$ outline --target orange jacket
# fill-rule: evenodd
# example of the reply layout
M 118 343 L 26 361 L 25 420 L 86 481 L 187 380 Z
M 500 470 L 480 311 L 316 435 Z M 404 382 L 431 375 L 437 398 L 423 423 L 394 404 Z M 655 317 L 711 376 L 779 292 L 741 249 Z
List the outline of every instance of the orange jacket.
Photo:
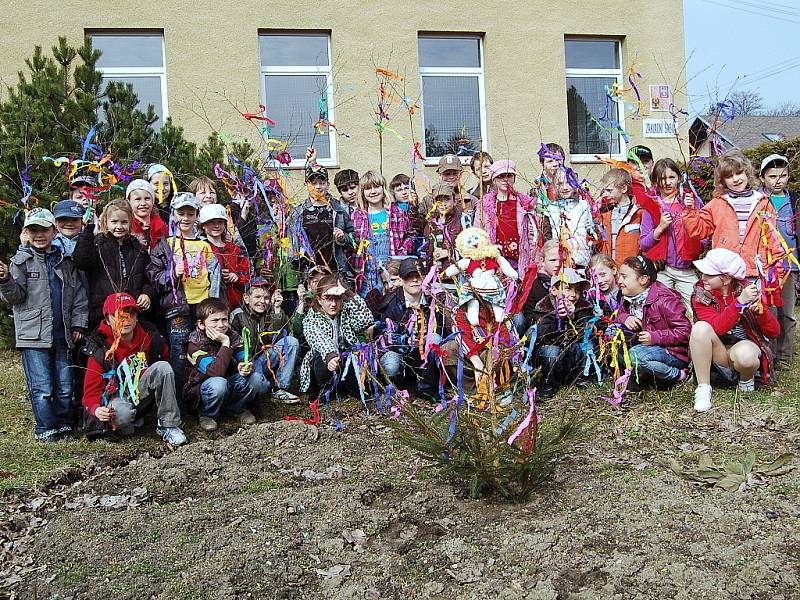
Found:
M 639 255 L 640 249 L 640 244 L 642 209 L 633 201 L 615 238 L 612 240 L 612 212 L 611 207 L 600 215 L 603 229 L 602 233 L 603 237 L 598 246 L 598 251 L 609 255 L 620 265 L 626 258 Z
M 683 218 L 684 226 L 688 235 L 700 239 L 711 237 L 711 248 L 725 248 L 737 253 L 745 260 L 748 278 L 759 276 L 755 261 L 756 254 L 760 255 L 762 264 L 765 270 L 779 258 L 784 255 L 784 251 L 777 237 L 777 214 L 768 197 L 756 191 L 759 197 L 748 221 L 743 241 L 740 242 L 737 216 L 735 211 L 726 198 L 715 196 L 703 209 L 688 209 Z

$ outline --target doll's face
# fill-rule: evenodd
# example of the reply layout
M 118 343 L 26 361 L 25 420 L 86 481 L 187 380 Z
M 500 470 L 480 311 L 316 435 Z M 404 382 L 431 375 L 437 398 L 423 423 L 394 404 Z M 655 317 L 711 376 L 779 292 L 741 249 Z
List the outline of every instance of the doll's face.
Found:
M 480 233 L 476 231 L 467 233 L 464 238 L 464 245 L 468 248 L 475 249 L 481 246 L 482 242 L 482 237 Z

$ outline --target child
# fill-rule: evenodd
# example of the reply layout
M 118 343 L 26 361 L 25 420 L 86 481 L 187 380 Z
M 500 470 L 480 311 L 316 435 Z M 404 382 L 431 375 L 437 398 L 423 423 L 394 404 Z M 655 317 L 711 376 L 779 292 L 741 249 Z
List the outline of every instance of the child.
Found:
M 461 183 L 463 168 L 459 157 L 453 154 L 448 154 L 440 158 L 437 169 L 440 179 L 440 183 L 448 185 L 453 188 L 457 205 L 461 208 L 463 215 L 472 215 L 475 211 L 476 203 L 478 199 L 467 191 L 463 190 Z M 426 214 L 432 205 L 432 200 L 429 196 L 420 209 L 420 214 Z M 464 228 L 471 226 L 471 223 L 464 223 Z
M 796 322 L 795 313 L 798 266 L 797 262 L 800 242 L 800 195 L 787 189 L 789 177 L 789 160 L 784 156 L 774 154 L 762 159 L 760 174 L 764 186 L 762 191 L 768 196 L 777 214 L 778 230 L 792 253 L 794 261 L 785 260 L 783 264 L 785 273 L 782 289 L 782 305 L 777 309 L 781 330 L 778 340 L 776 361 L 778 369 L 789 369 L 793 358 Z
M 609 255 L 615 262 L 620 263 L 629 257 L 638 255 L 640 251 L 640 240 L 642 212 L 632 198 L 632 181 L 630 173 L 620 168 L 612 168 L 604 175 L 601 181 L 601 197 L 603 205 L 601 209 L 601 222 L 604 234 L 603 238 L 598 245 L 598 251 Z
M 433 186 L 431 193 L 434 202 L 432 214 L 425 216 L 425 224 L 423 232 L 423 237 L 425 241 L 425 254 L 431 257 L 431 262 L 439 265 L 440 271 L 444 272 L 451 263 L 457 261 L 459 257 L 455 247 L 455 239 L 463 229 L 463 223 L 461 217 L 461 211 L 456 202 L 453 188 L 445 184 L 438 184 Z
M 104 319 L 95 332 L 88 336 L 83 352 L 89 357 L 83 393 L 83 405 L 87 417 L 86 422 L 87 438 L 94 439 L 105 434 L 109 425 L 125 434 L 133 433 L 135 426 L 153 403 L 157 406 L 158 421 L 156 431 L 169 445 L 178 446 L 186 443 L 186 436 L 180 427 L 181 419 L 176 396 L 174 371 L 168 361 L 169 350 L 164 340 L 153 325 L 138 320 L 139 308 L 134 298 L 126 293 L 115 293 L 108 296 L 103 305 Z
M 294 312 L 291 318 L 291 335 L 296 338 L 300 344 L 301 350 L 301 356 L 304 355 L 308 348 L 303 331 L 303 320 L 311 307 L 318 283 L 326 275 L 331 275 L 325 269 L 317 268 L 313 268 L 306 275 L 305 283 L 301 283 L 297 286 L 298 302 Z
M 747 393 L 754 390 L 754 376 L 759 367 L 763 382 L 769 382 L 773 356 L 766 339 L 776 339 L 780 332 L 780 325 L 770 310 L 766 309 L 761 301 L 761 292 L 756 284 L 746 281 L 746 265 L 742 256 L 726 248 L 714 248 L 704 258 L 693 263 L 703 275 L 696 288 L 692 301 L 696 319 L 691 331 L 690 351 L 698 385 L 694 397 L 694 409 L 700 413 L 711 409 L 711 367 L 731 384 L 739 378 L 739 391 Z
M 277 388 L 272 395 L 273 399 L 286 404 L 296 404 L 301 400 L 289 391 L 299 348 L 299 341 L 288 333 L 290 321 L 283 309 L 283 295 L 280 289 L 276 289 L 263 278 L 258 277 L 250 280 L 246 286 L 242 306 L 231 313 L 231 328 L 242 336 L 249 332 L 248 346 L 255 357 L 254 372 L 262 374 L 266 379 L 267 373 L 273 374 Z
M 187 191 L 193 193 L 197 199 L 202 209 L 204 206 L 218 203 L 218 197 L 214 181 L 210 178 L 205 176 L 200 176 L 191 181 L 187 187 Z
M 412 240 L 410 253 L 418 254 L 423 241 L 421 236 L 425 223 L 425 215 L 421 215 L 419 211 L 420 208 L 417 195 L 414 189 L 412 180 L 406 175 L 401 173 L 394 176 L 390 182 L 389 187 L 393 203 L 397 205 L 407 216 L 409 225 L 408 235 Z
M 148 276 L 147 270 L 150 260 L 148 252 L 130 232 L 133 215 L 129 203 L 121 199 L 110 202 L 102 212 L 98 222 L 99 235 L 95 235 L 95 228 L 91 226 L 84 227 L 73 253 L 74 265 L 86 273 L 90 284 L 89 307 L 89 324 L 93 329 L 103 318 L 102 305 L 109 295 L 118 292 L 125 292 L 135 297 L 140 310 L 145 311 L 149 309 L 155 293 Z
M 71 414 L 71 403 L 73 392 L 73 374 L 69 368 L 69 351 L 86 333 L 88 321 L 88 303 L 86 293 L 71 259 L 51 244 L 56 234 L 54 217 L 47 209 L 35 208 L 26 213 L 23 228 L 28 235 L 29 246 L 20 248 L 7 265 L 0 261 L 0 298 L 13 306 L 16 347 L 20 349 L 35 421 L 34 435 L 37 440 L 51 442 L 72 431 Z
M 540 367 L 542 384 L 538 391 L 540 397 L 547 398 L 553 397 L 560 385 L 572 381 L 581 374 L 586 357 L 582 344 L 585 329 L 594 314 L 592 308 L 583 295 L 589 282 L 574 269 L 567 267 L 562 269 L 559 275 L 552 276 L 549 294 L 536 305 L 534 320 L 537 326 L 537 335 L 534 353 L 536 366 Z
M 76 202 L 85 210 L 89 205 L 94 196 L 93 189 L 97 187 L 97 180 L 94 176 L 88 175 L 77 175 L 70 181 L 69 188 L 69 195 L 68 199 Z
M 188 339 L 186 351 L 189 365 L 184 391 L 184 401 L 195 402 L 199 408 L 199 426 L 205 431 L 214 431 L 218 428 L 217 419 L 223 409 L 237 417 L 244 426 L 257 422 L 251 411 L 246 408 L 249 402 L 267 389 L 267 382 L 263 375 L 255 372 L 251 356 L 245 357 L 242 339 L 238 333 L 230 329 L 228 307 L 224 301 L 217 298 L 206 298 L 197 307 L 197 324 Z
M 154 210 L 156 193 L 154 186 L 149 182 L 143 179 L 135 179 L 128 184 L 126 191 L 126 198 L 130 205 L 133 212 L 133 216 L 131 232 L 148 251 L 152 250 L 159 240 L 167 236 L 167 228 L 158 211 Z
M 383 287 L 381 272 L 391 256 L 404 256 L 412 252 L 414 239 L 410 235 L 410 227 L 408 217 L 392 200 L 387 192 L 385 178 L 375 171 L 367 171 L 360 179 L 360 196 L 357 209 L 353 212 L 353 225 L 358 243 L 358 249 L 353 258 L 353 267 L 356 274 L 356 289 L 363 298 L 374 288 L 382 295 Z
M 535 180 L 534 185 L 528 194 L 533 198 L 538 198 L 552 202 L 558 200 L 558 194 L 555 181 L 557 170 L 564 168 L 566 158 L 566 154 L 562 146 L 556 143 L 548 143 L 542 145 L 538 152 L 539 160 L 542 171 L 540 177 Z
M 557 239 L 566 241 L 569 251 L 569 256 L 567 262 L 573 262 L 576 269 L 585 269 L 593 252 L 594 226 L 589 204 L 569 182 L 564 169 L 557 169 L 554 181 L 559 198 L 554 202 L 544 204 L 544 214 L 542 218 L 542 234 L 545 239 Z
M 58 232 L 53 241 L 53 245 L 59 248 L 64 255 L 71 255 L 76 245 L 83 226 L 83 218 L 86 210 L 77 202 L 73 200 L 62 200 L 53 206 L 53 215 L 55 219 L 56 228 Z
M 222 207 L 225 213 L 226 229 L 232 236 L 232 241 L 250 256 L 256 256 L 258 248 L 258 225 L 254 216 L 251 212 L 252 200 L 243 201 L 238 195 L 233 201 Z M 187 190 L 195 195 L 201 208 L 209 205 L 222 204 L 218 199 L 215 183 L 211 178 L 204 176 L 196 177 L 188 186 Z
M 148 272 L 158 295 L 167 323 L 170 351 L 170 362 L 175 370 L 178 394 L 183 390 L 183 378 L 186 362 L 185 346 L 196 318 L 196 307 L 208 297 L 220 298 L 222 283 L 215 255 L 209 243 L 199 238 L 195 228 L 199 210 L 199 203 L 192 193 L 180 193 L 175 196 L 172 203 L 173 218 L 176 224 L 176 234 L 168 238 L 163 238 L 152 252 Z
M 753 189 L 754 170 L 751 162 L 739 150 L 732 150 L 720 157 L 714 173 L 715 182 L 714 197 L 705 207 L 700 207 L 691 196 L 687 196 L 687 211 L 684 217 L 684 227 L 689 237 L 697 239 L 711 237 L 711 247 L 728 249 L 743 257 L 747 268 L 747 277 L 766 276 L 767 271 L 785 255 L 784 251 L 777 237 L 777 214 L 769 198 L 764 194 Z M 780 300 L 772 296 L 768 298 L 771 306 Z
M 689 376 L 688 363 L 689 359 L 688 344 L 691 327 L 680 294 L 657 281 L 657 272 L 654 263 L 646 257 L 637 256 L 625 259 L 619 269 L 619 285 L 622 295 L 622 302 L 617 314 L 617 322 L 633 333 L 630 349 L 635 372 L 627 389 L 634 390 L 649 380 L 670 384 L 686 381 Z
M 174 180 L 171 172 L 164 164 L 153 164 L 148 167 L 146 179 L 154 186 L 155 192 L 155 197 L 157 209 L 163 222 L 168 223 L 170 219 L 171 205 L 173 197 L 177 192 L 174 185 Z
M 563 265 L 559 240 L 551 239 L 544 243 L 542 250 L 542 260 L 524 303 L 522 310 L 524 317 L 524 327 L 526 331 L 536 320 L 536 307 L 550 292 L 551 282 L 554 276 L 560 272 Z
M 491 184 L 491 179 L 490 168 L 494 162 L 492 156 L 487 152 L 480 151 L 474 153 L 470 161 L 470 167 L 474 177 L 477 179 L 477 184 L 469 193 L 477 199 L 481 199 L 487 193 L 492 189 Z
M 214 253 L 220 273 L 216 275 L 222 282 L 221 296 L 227 299 L 230 308 L 239 308 L 245 287 L 250 278 L 250 261 L 243 253 L 241 248 L 228 239 L 228 225 L 227 214 L 224 207 L 219 204 L 207 204 L 200 209 L 198 221 Z
M 620 307 L 621 299 L 621 293 L 617 284 L 618 272 L 618 268 L 616 263 L 608 254 L 598 253 L 592 256 L 588 267 L 590 278 L 593 285 L 589 293 L 590 301 L 596 299 L 606 305 L 611 312 L 615 311 Z
M 642 222 L 640 246 L 644 254 L 655 262 L 663 261 L 664 267 L 658 274 L 658 280 L 667 287 L 674 289 L 680 293 L 688 310 L 697 276 L 692 266 L 692 261 L 698 257 L 702 249 L 701 238 L 687 233 L 683 223 L 690 211 L 686 208 L 702 202 L 690 191 L 685 191 L 681 183 L 682 172 L 674 160 L 667 158 L 656 161 L 652 173 L 656 196 L 645 201 Z
M 342 169 L 334 176 L 334 184 L 341 196 L 340 201 L 347 209 L 350 214 L 356 209 L 356 203 L 359 193 L 359 175 L 357 171 L 350 169 Z

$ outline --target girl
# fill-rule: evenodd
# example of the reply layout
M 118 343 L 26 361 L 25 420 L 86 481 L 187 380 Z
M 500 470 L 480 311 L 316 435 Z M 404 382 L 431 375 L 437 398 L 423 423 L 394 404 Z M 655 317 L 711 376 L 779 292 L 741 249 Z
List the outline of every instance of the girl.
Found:
M 622 295 L 622 302 L 617 314 L 617 322 L 633 333 L 634 337 L 630 349 L 639 381 L 644 376 L 657 382 L 676 383 L 685 381 L 688 377 L 688 344 L 691 327 L 680 294 L 657 281 L 656 267 L 650 259 L 642 256 L 625 258 L 619 270 L 619 285 Z
M 761 367 L 761 378 L 767 383 L 772 369 L 772 354 L 766 338 L 775 339 L 780 333 L 780 326 L 773 313 L 760 302 L 761 294 L 757 285 L 746 281 L 746 264 L 742 256 L 726 248 L 715 248 L 708 252 L 706 258 L 693 262 L 702 275 L 691 301 L 697 320 L 691 330 L 690 351 L 698 385 L 694 397 L 694 409 L 699 412 L 710 410 L 712 390 L 710 376 L 712 367 L 726 379 L 733 383 L 738 375 L 740 392 L 754 391 L 754 373 Z
M 130 182 L 126 190 L 126 197 L 131 207 L 133 215 L 131 232 L 148 251 L 152 250 L 160 239 L 167 235 L 167 229 L 166 225 L 155 208 L 155 189 L 153 185 L 144 179 L 137 179 Z
M 538 232 L 533 213 L 533 201 L 529 196 L 515 191 L 516 173 L 516 164 L 510 160 L 497 160 L 490 168 L 493 189 L 476 202 L 472 220 L 473 225 L 483 229 L 487 232 L 492 243 L 500 246 L 501 253 L 520 274 L 524 275 L 530 265 L 537 263 L 539 259 Z
M 667 158 L 656 161 L 652 173 L 652 177 L 656 193 L 645 202 L 642 218 L 640 247 L 642 252 L 653 261 L 663 261 L 665 268 L 658 275 L 658 281 L 680 293 L 687 308 L 691 307 L 691 298 L 697 278 L 691 261 L 698 258 L 702 248 L 701 240 L 705 237 L 688 234 L 684 229 L 684 221 L 688 212 L 688 207 L 700 202 L 691 191 L 686 192 L 681 184 L 681 172 L 674 160 Z
M 322 388 L 330 384 L 336 374 L 341 375 L 345 364 L 341 354 L 350 350 L 358 341 L 358 335 L 366 331 L 373 323 L 373 316 L 363 299 L 347 290 L 340 281 L 337 275 L 325 275 L 318 282 L 310 310 L 303 321 L 303 333 L 310 349 L 302 362 L 300 376 L 300 391 L 305 393 L 309 389 L 312 376 L 317 387 Z
M 152 252 L 148 272 L 155 288 L 160 297 L 160 305 L 167 323 L 170 351 L 170 362 L 174 367 L 178 394 L 183 388 L 183 381 L 186 364 L 185 345 L 195 325 L 197 305 L 208 297 L 221 298 L 221 273 L 214 253 L 209 243 L 197 237 L 196 226 L 199 210 L 199 203 L 194 195 L 188 192 L 175 195 L 172 204 L 173 218 L 175 225 L 175 235 L 161 239 Z
M 147 171 L 147 180 L 154 186 L 156 206 L 162 220 L 168 224 L 170 217 L 170 208 L 172 200 L 177 191 L 175 188 L 173 175 L 169 169 L 163 164 L 151 164 Z
M 689 209 L 684 217 L 684 226 L 689 237 L 699 238 L 711 237 L 711 248 L 728 248 L 745 259 L 747 277 L 763 276 L 772 264 L 779 261 L 785 254 L 777 235 L 777 214 L 769 198 L 753 189 L 754 169 L 751 162 L 738 150 L 732 150 L 720 157 L 714 175 L 715 181 L 714 198 L 704 207 L 687 202 Z M 775 301 L 781 296 L 779 289 Z M 759 268 L 756 256 L 761 264 Z
M 380 274 L 391 256 L 407 256 L 413 249 L 414 238 L 410 235 L 410 227 L 408 217 L 391 199 L 387 193 L 385 179 L 376 171 L 368 171 L 361 176 L 360 183 L 361 190 L 357 208 L 353 213 L 353 225 L 358 246 L 352 263 L 356 274 L 356 289 L 362 297 L 375 288 L 382 294 L 383 286 Z
M 217 276 L 220 277 L 224 293 L 221 289 L 221 296 L 227 300 L 230 309 L 234 310 L 240 306 L 247 283 L 250 279 L 250 262 L 248 258 L 240 247 L 228 239 L 227 231 L 228 227 L 227 214 L 224 207 L 219 204 L 208 204 L 200 209 L 198 221 L 215 255 L 220 272 Z
M 431 258 L 431 263 L 439 265 L 441 271 L 445 271 L 451 262 L 455 262 L 459 259 L 455 246 L 455 240 L 459 233 L 463 230 L 460 209 L 456 202 L 453 188 L 445 184 L 438 184 L 433 186 L 431 193 L 433 200 L 433 209 L 425 223 L 423 234 L 425 242 L 425 254 Z
M 554 201 L 558 199 L 558 195 L 555 182 L 555 176 L 558 169 L 563 168 L 566 160 L 566 154 L 563 148 L 559 144 L 553 143 L 541 144 L 538 152 L 539 160 L 542 170 L 542 174 L 534 182 L 534 187 L 531 188 L 529 195 L 544 200 Z
M 128 293 L 136 299 L 137 307 L 142 311 L 147 311 L 155 294 L 146 270 L 150 261 L 147 249 L 140 244 L 138 239 L 131 235 L 131 223 L 133 219 L 133 213 L 127 201 L 119 199 L 109 203 L 102 212 L 97 228 L 89 226 L 85 227 L 79 238 L 73 253 L 73 259 L 76 267 L 85 272 L 90 283 L 89 306 L 89 325 L 93 328 L 103 320 L 103 304 L 109 295 L 122 292 Z
M 608 254 L 598 253 L 591 257 L 588 269 L 588 274 L 592 285 L 587 295 L 592 302 L 596 300 L 607 305 L 611 312 L 615 311 L 619 308 L 621 301 L 621 295 L 620 290 L 617 284 L 618 270 L 617 264 Z
M 544 215 L 542 219 L 542 232 L 545 239 L 566 239 L 570 253 L 570 257 L 576 268 L 583 269 L 587 266 L 593 252 L 595 234 L 590 205 L 581 195 L 580 190 L 574 189 L 568 180 L 565 169 L 558 169 L 555 174 L 555 184 L 559 199 L 554 202 L 547 202 L 544 206 Z

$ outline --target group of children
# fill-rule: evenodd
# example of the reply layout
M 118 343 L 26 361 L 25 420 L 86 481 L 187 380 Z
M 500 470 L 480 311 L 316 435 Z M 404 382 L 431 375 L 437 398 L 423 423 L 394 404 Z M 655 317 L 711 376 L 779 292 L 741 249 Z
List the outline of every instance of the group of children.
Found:
M 543 144 L 539 153 L 542 172 L 527 194 L 518 191 L 516 164 L 479 151 L 469 164 L 477 184 L 467 192 L 460 156 L 442 156 L 429 194 L 418 197 L 412 178 L 399 173 L 388 183 L 379 172 L 341 169 L 333 180 L 340 197 L 331 195 L 328 174 L 309 148 L 305 176 L 308 198 L 291 204 L 280 186 L 269 186 L 265 195 L 219 203 L 214 179 L 199 177 L 180 193 L 168 168 L 157 163 L 127 185 L 126 197 L 98 204 L 92 175 L 73 176 L 68 200 L 26 212 L 18 253 L 0 267 L 0 298 L 13 305 L 16 343 L 21 352 L 39 440 L 54 441 L 83 425 L 89 438 L 135 431 L 149 407 L 156 406 L 158 433 L 173 446 L 187 442 L 181 426 L 185 413 L 196 413 L 202 430 L 216 430 L 221 415 L 229 414 L 250 425 L 262 397 L 290 404 L 298 402 L 297 389 L 323 395 L 353 379 L 360 366 L 424 397 L 439 398 L 445 382 L 442 357 L 458 355 L 462 343 L 480 379 L 480 349 L 470 337 L 478 312 L 464 328 L 449 308 L 430 293 L 432 279 L 459 299 L 467 292 L 503 309 L 505 289 L 479 290 L 466 283 L 476 268 L 503 271 L 502 284 L 518 277 L 518 293 L 507 324 L 528 344 L 527 360 L 538 369 L 540 396 L 552 396 L 561 384 L 622 371 L 626 389 L 678 383 L 696 376 L 695 410 L 710 409 L 712 375 L 745 391 L 753 390 L 755 376 L 769 382 L 774 367 L 786 368 L 793 354 L 798 198 L 787 189 L 789 160 L 776 154 L 765 158 L 758 173 L 739 151 L 717 159 L 714 196 L 705 206 L 673 159 L 656 160 L 644 145 L 631 148 L 628 163 L 616 163 L 603 177 L 595 198 L 567 165 L 567 155 L 558 144 Z M 463 261 L 456 238 L 474 226 L 482 229 L 495 249 L 488 259 Z

